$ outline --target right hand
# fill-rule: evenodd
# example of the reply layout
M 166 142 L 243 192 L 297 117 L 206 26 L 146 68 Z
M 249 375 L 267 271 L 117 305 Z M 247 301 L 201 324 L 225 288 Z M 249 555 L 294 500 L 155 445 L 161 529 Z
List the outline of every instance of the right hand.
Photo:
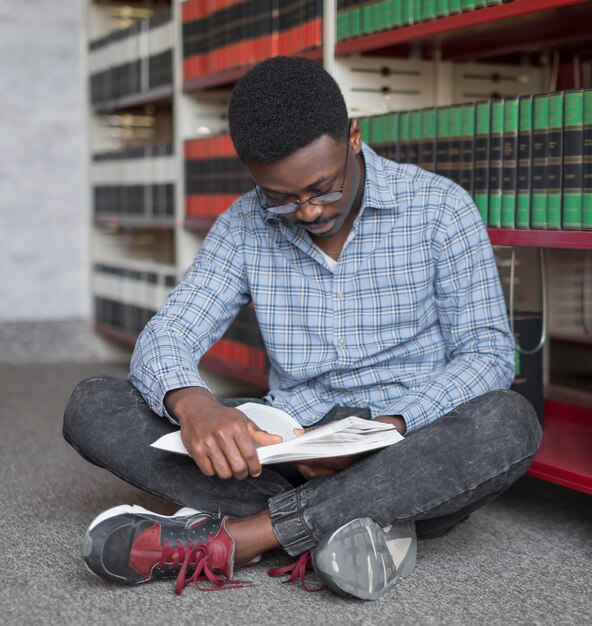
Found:
M 190 455 L 204 474 L 208 476 L 217 476 L 223 479 L 235 478 L 243 479 L 249 476 L 258 477 L 262 470 L 255 447 L 280 443 L 283 437 L 262 431 L 238 409 L 223 406 L 213 395 L 203 388 L 192 387 L 174 390 L 168 393 L 165 399 L 166 406 L 171 409 L 179 421 L 182 441 Z

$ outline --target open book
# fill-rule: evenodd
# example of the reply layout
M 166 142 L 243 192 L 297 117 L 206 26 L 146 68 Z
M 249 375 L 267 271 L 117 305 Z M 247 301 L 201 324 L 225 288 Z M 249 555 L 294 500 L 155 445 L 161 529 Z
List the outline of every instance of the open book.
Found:
M 257 449 L 260 462 L 266 464 L 356 454 L 389 446 L 402 440 L 403 436 L 397 431 L 393 425 L 359 418 L 354 416 L 330 423 L 300 435 L 294 435 L 294 429 L 302 429 L 301 425 L 284 411 L 266 405 L 254 403 L 246 403 L 237 407 L 262 430 L 282 436 L 283 442 L 267 446 L 262 446 Z M 182 454 L 187 454 L 180 435 L 180 431 L 175 431 L 160 438 L 150 445 L 156 448 Z

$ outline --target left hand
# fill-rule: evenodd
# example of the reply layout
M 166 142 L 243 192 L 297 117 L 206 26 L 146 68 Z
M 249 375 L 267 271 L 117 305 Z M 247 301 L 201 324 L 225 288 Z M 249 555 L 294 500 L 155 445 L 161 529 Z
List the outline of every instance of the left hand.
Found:
M 331 457 L 295 462 L 294 466 L 307 481 L 318 477 L 332 475 L 347 468 L 353 463 L 363 457 L 365 453 L 360 454 Z M 380 422 L 393 424 L 400 434 L 404 434 L 406 430 L 406 426 L 402 417 L 398 416 L 380 416 L 374 419 Z M 315 429 L 314 426 L 307 430 Z M 304 434 L 304 430 L 299 434 Z

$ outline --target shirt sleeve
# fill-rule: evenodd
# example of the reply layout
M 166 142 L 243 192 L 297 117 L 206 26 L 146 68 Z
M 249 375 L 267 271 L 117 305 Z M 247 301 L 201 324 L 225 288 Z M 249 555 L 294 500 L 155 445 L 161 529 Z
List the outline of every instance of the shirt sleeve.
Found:
M 433 255 L 435 267 L 435 290 L 436 304 L 441 332 L 446 345 L 447 365 L 428 382 L 410 390 L 384 411 L 385 415 L 403 415 L 408 431 L 416 430 L 430 423 L 471 399 L 492 390 L 509 388 L 514 376 L 514 342 L 509 326 L 506 307 L 493 252 L 486 229 L 470 197 L 463 191 L 456 202 L 451 204 L 452 210 L 445 210 L 433 236 Z
M 233 235 L 239 229 L 233 228 L 227 211 L 215 223 L 181 282 L 172 291 L 166 303 L 149 322 L 138 337 L 131 360 L 129 380 L 136 386 L 153 411 L 175 423 L 175 419 L 167 412 L 163 402 L 165 394 L 170 390 L 191 386 L 207 387 L 198 372 L 198 364 L 202 356 L 223 334 L 240 310 L 249 300 L 241 249 Z

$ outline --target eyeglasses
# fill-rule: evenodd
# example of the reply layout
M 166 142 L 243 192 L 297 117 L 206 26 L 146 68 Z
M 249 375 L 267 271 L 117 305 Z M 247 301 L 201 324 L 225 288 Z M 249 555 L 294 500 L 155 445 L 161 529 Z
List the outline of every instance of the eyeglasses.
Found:
M 259 194 L 258 186 L 255 183 L 255 189 L 258 200 L 262 208 L 270 213 L 280 215 L 286 215 L 294 212 L 298 210 L 300 206 L 307 203 L 315 205 L 324 205 L 333 203 L 339 200 L 343 197 L 343 192 L 347 170 L 349 151 L 349 132 L 348 134 L 348 140 L 346 144 L 346 154 L 342 184 L 337 190 L 326 192 L 309 197 L 309 198 L 299 202 L 298 201 L 276 205 L 267 205 L 263 203 Z

